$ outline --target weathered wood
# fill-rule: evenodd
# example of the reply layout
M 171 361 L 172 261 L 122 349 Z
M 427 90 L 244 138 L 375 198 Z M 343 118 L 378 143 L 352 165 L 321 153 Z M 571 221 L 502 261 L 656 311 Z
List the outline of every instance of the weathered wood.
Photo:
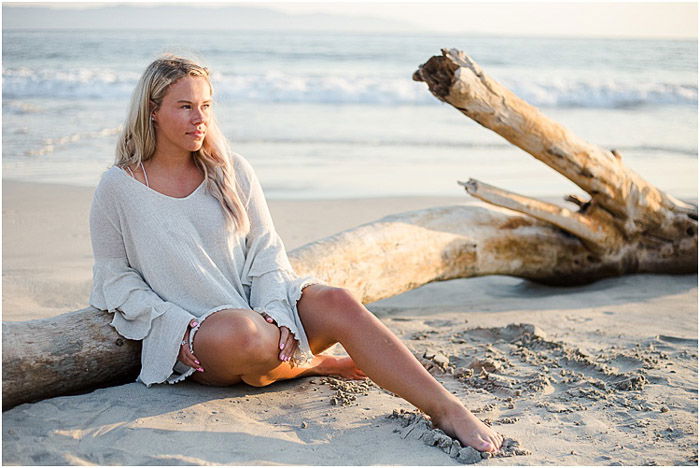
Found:
M 545 283 L 582 282 L 616 273 L 605 271 L 612 266 L 586 262 L 591 254 L 577 238 L 563 236 L 559 228 L 547 223 L 503 209 L 479 204 L 470 206 L 448 206 L 395 214 L 303 246 L 289 254 L 295 269 L 299 274 L 311 274 L 336 286 L 347 288 L 364 303 L 372 302 L 399 294 L 430 282 L 495 274 L 512 275 Z M 568 261 L 557 262 L 558 258 Z
M 485 127 L 492 130 L 565 176 L 589 194 L 591 199 L 585 202 L 577 198 L 568 198 L 580 207 L 576 213 L 490 186 L 480 191 L 473 185 L 466 184 L 466 189 L 485 201 L 520 211 L 552 223 L 581 239 L 601 263 L 609 263 L 615 258 L 630 265 L 619 265 L 620 272 L 635 272 L 643 263 L 645 271 L 666 272 L 697 272 L 697 207 L 680 201 L 658 189 L 623 164 L 621 156 L 615 151 L 609 151 L 581 139 L 563 126 L 552 120 L 489 77 L 473 59 L 456 49 L 442 49 L 442 56 L 433 56 L 414 73 L 414 80 L 425 82 L 434 95 Z
M 111 314 L 89 307 L 84 309 L 45 319 L 20 322 L 2 322 L 2 375 L 3 411 L 21 403 L 78 391 L 121 380 L 133 374 L 140 364 L 141 343 L 120 337 L 110 325 Z
M 523 213 L 553 224 L 578 237 L 593 251 L 601 253 L 613 246 L 621 245 L 623 241 L 617 231 L 613 228 L 584 215 L 553 204 L 534 199 L 503 190 L 471 178 L 468 182 L 457 182 L 464 186 L 466 191 L 473 196 L 489 203 Z
M 562 174 L 592 196 L 594 203 L 616 216 L 622 235 L 631 235 L 651 231 L 663 238 L 677 238 L 679 229 L 684 231 L 693 224 L 679 218 L 674 214 L 693 214 L 697 222 L 697 209 L 662 192 L 628 168 L 612 152 L 582 140 L 565 127 L 550 119 L 487 75 L 473 59 L 456 49 L 442 49 L 442 56 L 434 56 L 414 73 L 414 80 L 425 81 L 431 92 L 439 99 L 450 104 L 483 126 L 490 129 Z

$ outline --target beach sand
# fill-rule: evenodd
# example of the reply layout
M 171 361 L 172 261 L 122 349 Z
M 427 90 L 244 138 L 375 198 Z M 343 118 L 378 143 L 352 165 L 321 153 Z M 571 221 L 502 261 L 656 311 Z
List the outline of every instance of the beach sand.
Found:
M 434 283 L 367 306 L 397 333 L 428 369 L 475 413 L 520 446 L 504 457 L 484 459 L 481 465 L 542 464 L 571 465 L 697 464 L 698 405 L 697 276 L 633 275 L 574 288 L 551 288 L 515 278 L 496 276 Z M 3 413 L 3 464 L 127 464 L 162 464 L 459 465 L 459 459 L 449 457 L 450 443 L 429 430 L 408 403 L 370 383 L 312 377 L 256 388 L 241 385 L 227 388 L 204 387 L 191 382 L 150 387 L 135 383 L 18 406 Z M 3 321 L 15 321 L 47 317 L 86 307 L 91 284 L 91 252 L 88 227 L 88 211 L 93 188 L 3 181 Z M 443 205 L 475 203 L 466 197 L 396 198 L 312 201 L 270 201 L 274 222 L 288 249 L 392 213 Z

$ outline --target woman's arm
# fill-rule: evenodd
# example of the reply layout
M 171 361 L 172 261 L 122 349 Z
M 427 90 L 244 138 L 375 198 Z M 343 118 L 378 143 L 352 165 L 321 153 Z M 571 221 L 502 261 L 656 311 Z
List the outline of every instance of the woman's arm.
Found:
M 165 301 L 155 293 L 143 279 L 139 272 L 131 267 L 127 258 L 125 246 L 115 202 L 109 197 L 109 191 L 100 184 L 96 190 L 90 211 L 90 231 L 94 258 L 93 273 L 93 283 L 89 301 L 92 306 L 115 314 L 111 324 L 121 336 L 134 340 L 144 340 L 141 358 L 142 369 L 138 378 L 147 385 L 165 381 L 171 374 L 181 348 L 190 348 L 180 344 L 188 328 L 196 319 L 192 314 L 173 303 Z M 192 356 L 191 364 L 197 359 Z

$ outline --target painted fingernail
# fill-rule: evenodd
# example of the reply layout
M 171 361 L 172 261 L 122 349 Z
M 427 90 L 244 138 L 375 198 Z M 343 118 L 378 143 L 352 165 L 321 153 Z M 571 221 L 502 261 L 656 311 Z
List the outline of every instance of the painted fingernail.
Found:
M 200 324 L 196 321 L 192 323 L 193 328 L 194 327 L 196 327 Z
M 201 363 L 197 360 L 195 360 L 195 363 L 199 365 Z
M 285 344 L 285 343 L 281 343 L 280 346 L 281 351 L 283 348 L 284 350 Z
M 200 372 L 204 372 L 204 369 L 200 367 L 196 369 Z

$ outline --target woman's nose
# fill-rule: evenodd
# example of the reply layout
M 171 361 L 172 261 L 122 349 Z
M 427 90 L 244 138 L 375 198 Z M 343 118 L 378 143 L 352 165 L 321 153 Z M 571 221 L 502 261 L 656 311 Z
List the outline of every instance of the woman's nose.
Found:
M 200 110 L 196 110 L 193 116 L 192 123 L 197 124 L 202 123 L 206 121 L 206 115 L 205 111 Z

